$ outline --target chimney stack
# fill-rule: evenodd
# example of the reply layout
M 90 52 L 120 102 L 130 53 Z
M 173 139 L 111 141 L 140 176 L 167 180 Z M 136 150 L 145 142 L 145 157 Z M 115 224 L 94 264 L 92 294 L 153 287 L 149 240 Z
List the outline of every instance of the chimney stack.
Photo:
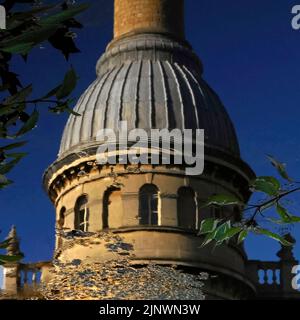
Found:
M 168 34 L 183 40 L 185 38 L 184 25 L 184 0 L 115 0 L 114 5 L 114 39 L 118 38 L 122 36 L 140 33 L 157 33 Z

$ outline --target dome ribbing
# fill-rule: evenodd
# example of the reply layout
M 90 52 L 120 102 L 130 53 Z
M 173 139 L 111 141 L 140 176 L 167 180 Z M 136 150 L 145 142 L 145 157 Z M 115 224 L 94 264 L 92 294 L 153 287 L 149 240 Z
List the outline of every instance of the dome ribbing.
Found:
M 205 129 L 205 145 L 239 156 L 239 147 L 234 128 L 230 119 L 222 103 L 216 94 L 201 77 L 202 65 L 187 43 L 174 40 L 166 36 L 155 34 L 140 34 L 115 41 L 110 44 L 106 52 L 99 61 L 97 67 L 97 78 L 82 95 L 75 107 L 74 111 L 83 116 L 77 116 L 71 115 L 65 128 L 60 149 L 59 156 L 62 157 L 73 152 L 79 152 L 96 143 L 97 132 L 104 128 L 114 129 L 117 134 L 119 128 L 119 121 L 127 121 L 129 130 L 135 128 L 140 128 L 148 131 L 152 128 L 159 129 Z

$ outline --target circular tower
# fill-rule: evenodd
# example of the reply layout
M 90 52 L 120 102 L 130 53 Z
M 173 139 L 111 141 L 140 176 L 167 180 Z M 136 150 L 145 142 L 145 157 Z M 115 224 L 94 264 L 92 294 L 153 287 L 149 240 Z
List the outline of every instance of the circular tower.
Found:
M 188 270 L 203 270 L 215 275 L 207 286 L 206 292 L 210 298 L 241 298 L 250 296 L 255 288 L 247 279 L 245 268 L 246 256 L 242 246 L 232 243 L 213 249 L 209 246 L 199 249 L 203 239 L 196 235 L 202 219 L 212 217 L 232 216 L 236 220 L 240 219 L 240 209 L 235 207 L 224 210 L 204 209 L 201 204 L 210 196 L 218 193 L 234 195 L 245 203 L 250 195 L 248 185 L 254 174 L 246 163 L 241 160 L 239 146 L 234 127 L 222 103 L 217 95 L 202 78 L 203 68 L 199 59 L 185 39 L 184 26 L 184 0 L 115 0 L 114 38 L 97 64 L 97 78 L 82 95 L 74 110 L 82 116 L 70 115 L 64 130 L 58 158 L 47 170 L 44 176 L 44 185 L 56 209 L 57 229 L 66 231 L 79 230 L 87 237 L 91 234 L 108 230 L 120 236 L 124 241 L 132 246 L 131 260 L 133 264 L 146 264 L 150 261 L 164 265 L 177 265 Z M 121 164 L 99 164 L 96 160 L 97 149 L 105 142 L 98 139 L 99 131 L 111 128 L 118 136 L 121 121 L 127 121 L 128 130 L 143 129 L 148 133 L 153 129 L 194 129 L 205 129 L 205 162 L 203 175 L 186 176 L 185 166 L 172 164 Z M 88 244 L 66 245 L 63 235 L 57 232 L 56 251 L 57 257 L 63 261 L 78 259 L 86 261 L 100 261 L 116 258 L 98 241 L 93 241 Z

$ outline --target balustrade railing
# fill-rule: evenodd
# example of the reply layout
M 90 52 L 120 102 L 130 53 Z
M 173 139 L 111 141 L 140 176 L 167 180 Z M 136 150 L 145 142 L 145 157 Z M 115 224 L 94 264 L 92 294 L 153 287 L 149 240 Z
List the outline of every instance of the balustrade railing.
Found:
M 247 262 L 247 274 L 248 276 L 256 286 L 257 294 L 257 298 L 294 298 L 298 297 L 299 300 L 300 293 L 292 288 L 292 276 L 293 278 L 292 269 L 297 261 L 265 261 L 251 260 Z
M 42 266 L 41 265 L 31 264 L 21 264 L 20 267 L 19 271 L 20 287 L 24 287 L 32 285 L 33 286 L 34 286 L 40 283 L 42 270 Z

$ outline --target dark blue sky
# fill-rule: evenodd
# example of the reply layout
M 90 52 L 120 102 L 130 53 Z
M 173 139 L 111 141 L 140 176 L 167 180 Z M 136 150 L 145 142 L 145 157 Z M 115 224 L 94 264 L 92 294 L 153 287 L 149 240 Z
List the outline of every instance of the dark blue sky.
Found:
M 299 80 L 300 76 L 299 60 L 300 48 L 300 31 L 294 31 L 291 27 L 291 9 L 298 1 L 280 0 L 227 1 L 213 0 L 186 0 L 186 36 L 200 57 L 205 67 L 204 77 L 220 96 L 233 120 L 239 137 L 243 159 L 249 163 L 258 175 L 271 175 L 275 172 L 266 159 L 265 154 L 271 154 L 288 164 L 290 175 L 300 180 L 300 143 L 299 138 L 300 110 L 299 106 L 300 100 Z M 22 242 L 22 249 L 26 255 L 26 261 L 37 261 L 51 258 L 54 242 L 54 209 L 42 187 L 42 175 L 47 166 L 55 159 L 58 151 L 60 139 L 67 115 L 57 116 L 48 113 L 45 106 L 40 106 L 42 116 L 38 127 L 26 137 L 31 142 L 23 149 L 30 153 L 10 175 L 16 183 L 0 193 L 2 238 L 6 235 L 12 223 L 17 225 Z M 72 63 L 80 76 L 79 84 L 74 96 L 78 98 L 83 91 L 95 79 L 95 63 L 112 37 L 112 0 L 91 0 L 92 8 L 81 17 L 86 26 L 83 30 L 78 32 L 78 45 L 83 53 L 72 56 L 68 64 L 62 56 L 48 46 L 35 49 L 25 65 L 21 59 L 15 59 L 14 70 L 21 75 L 24 84 L 34 83 L 36 97 L 43 94 L 60 82 L 64 73 Z M 250 258 L 269 260 L 274 259 L 279 246 L 276 242 L 265 238 L 250 237 L 245 244 Z M 294 214 L 300 214 L 300 201 L 297 195 Z M 299 226 L 294 231 L 300 244 Z M 299 244 L 296 248 L 300 259 Z

